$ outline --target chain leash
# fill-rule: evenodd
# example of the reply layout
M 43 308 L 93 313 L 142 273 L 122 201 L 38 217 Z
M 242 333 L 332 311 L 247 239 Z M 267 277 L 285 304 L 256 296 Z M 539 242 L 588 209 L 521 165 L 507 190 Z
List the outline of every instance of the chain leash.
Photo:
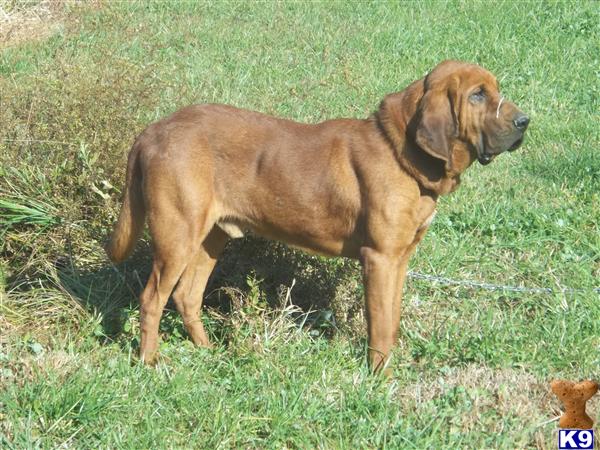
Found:
M 523 293 L 540 293 L 544 294 L 565 293 L 575 293 L 592 292 L 600 294 L 600 287 L 589 289 L 562 288 L 540 287 L 528 287 L 505 285 L 500 285 L 484 282 L 468 280 L 459 280 L 411 271 L 409 271 L 408 276 L 413 279 L 427 281 L 450 286 L 461 286 L 492 291 L 518 292 Z

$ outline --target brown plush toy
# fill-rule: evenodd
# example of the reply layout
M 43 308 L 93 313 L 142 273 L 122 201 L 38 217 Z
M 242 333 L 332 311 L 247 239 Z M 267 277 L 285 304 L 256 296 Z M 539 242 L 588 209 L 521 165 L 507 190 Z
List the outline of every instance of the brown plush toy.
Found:
M 598 383 L 590 380 L 580 382 L 576 384 L 570 381 L 564 380 L 554 380 L 551 384 L 551 389 L 562 402 L 566 410 L 559 420 L 559 428 L 584 429 L 591 429 L 593 425 L 594 421 L 586 414 L 585 407 L 586 402 L 598 391 Z

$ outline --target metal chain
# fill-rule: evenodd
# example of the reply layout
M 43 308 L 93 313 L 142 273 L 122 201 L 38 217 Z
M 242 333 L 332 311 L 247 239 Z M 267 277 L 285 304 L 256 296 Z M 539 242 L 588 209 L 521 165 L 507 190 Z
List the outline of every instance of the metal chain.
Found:
M 547 294 L 560 293 L 574 293 L 589 292 L 591 291 L 600 294 L 600 287 L 593 288 L 589 290 L 584 289 L 566 288 L 553 288 L 549 287 L 535 288 L 517 286 L 503 285 L 499 285 L 483 282 L 467 280 L 459 280 L 431 275 L 412 271 L 408 271 L 408 277 L 419 280 L 424 280 L 441 284 L 447 285 L 464 286 L 472 288 L 482 289 L 492 291 L 503 291 L 529 293 L 543 293 Z

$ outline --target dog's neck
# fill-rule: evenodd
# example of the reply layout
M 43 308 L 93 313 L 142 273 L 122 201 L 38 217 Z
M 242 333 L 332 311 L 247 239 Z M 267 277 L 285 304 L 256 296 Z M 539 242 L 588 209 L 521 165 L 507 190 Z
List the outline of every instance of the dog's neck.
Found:
M 455 190 L 460 183 L 460 173 L 470 165 L 472 161 L 452 161 L 453 170 L 449 170 L 445 162 L 430 155 L 421 149 L 416 143 L 414 138 L 415 132 L 415 126 L 414 119 L 418 102 L 423 94 L 423 83 L 420 79 L 401 92 L 387 96 L 382 102 L 380 108 L 373 116 L 375 123 L 394 151 L 401 167 L 405 171 L 418 182 L 421 187 L 438 195 L 445 195 Z M 460 141 L 454 145 L 464 145 Z

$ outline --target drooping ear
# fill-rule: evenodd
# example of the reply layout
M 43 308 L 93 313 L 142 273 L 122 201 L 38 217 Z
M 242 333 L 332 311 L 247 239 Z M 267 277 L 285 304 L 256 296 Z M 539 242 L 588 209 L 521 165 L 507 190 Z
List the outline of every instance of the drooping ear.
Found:
M 426 91 L 419 104 L 417 112 L 418 118 L 415 139 L 418 146 L 427 153 L 432 156 L 446 162 L 447 169 L 452 169 L 452 160 L 451 156 L 452 145 L 452 141 L 457 132 L 456 116 L 454 111 L 455 93 L 447 88 L 437 87 Z

